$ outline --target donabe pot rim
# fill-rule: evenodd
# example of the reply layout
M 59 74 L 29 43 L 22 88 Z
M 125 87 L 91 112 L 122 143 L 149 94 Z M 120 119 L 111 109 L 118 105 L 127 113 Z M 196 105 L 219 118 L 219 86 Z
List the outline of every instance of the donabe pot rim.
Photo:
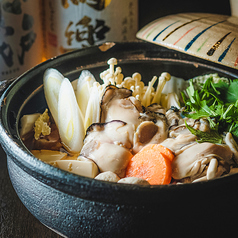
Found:
M 191 195 L 196 197 L 205 192 L 215 194 L 220 192 L 220 187 L 225 185 L 227 189 L 233 186 L 238 180 L 238 174 L 223 177 L 208 181 L 205 181 L 192 184 L 172 185 L 174 184 L 164 185 L 154 185 L 148 186 L 123 184 L 101 181 L 73 174 L 62 170 L 45 163 L 30 154 L 19 138 L 11 133 L 7 119 L 7 115 L 4 115 L 6 107 L 7 96 L 20 85 L 18 84 L 24 84 L 31 80 L 32 76 L 37 74 L 45 69 L 59 64 L 59 62 L 65 59 L 69 60 L 79 56 L 99 54 L 103 52 L 98 51 L 98 46 L 87 49 L 79 50 L 62 55 L 46 61 L 34 67 L 16 79 L 2 94 L 0 101 L 1 105 L 0 112 L 0 141 L 7 154 L 9 159 L 13 160 L 18 166 L 33 177 L 46 185 L 71 195 L 90 200 L 120 204 L 131 204 L 135 202 L 143 204 L 147 200 L 152 205 L 158 202 L 158 198 L 173 201 L 175 194 L 178 200 L 179 198 L 183 199 L 185 194 L 189 192 Z M 216 65 L 206 64 L 206 61 L 195 60 L 191 61 L 188 55 L 188 60 L 176 58 L 175 59 L 167 58 L 155 58 L 157 61 L 166 61 L 199 66 L 222 72 L 233 77 L 238 77 L 235 71 L 220 67 L 216 67 Z M 116 44 L 123 48 L 124 46 L 131 45 L 144 49 L 151 49 L 152 45 L 145 43 L 122 43 Z M 135 59 L 138 60 L 149 60 L 154 59 L 147 57 Z M 133 56 L 131 60 L 135 60 Z

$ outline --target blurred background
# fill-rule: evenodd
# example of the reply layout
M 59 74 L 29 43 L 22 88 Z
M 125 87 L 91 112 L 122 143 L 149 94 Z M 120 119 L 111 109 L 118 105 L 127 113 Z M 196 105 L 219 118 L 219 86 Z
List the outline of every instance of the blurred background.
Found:
M 161 17 L 172 14 L 188 12 L 201 12 L 231 15 L 230 4 L 230 0 L 224 0 L 220 1 L 214 0 L 185 0 L 181 1 L 175 0 L 166 1 L 158 0 L 57 0 L 36 0 L 32 1 L 28 0 L 0 0 L 0 80 L 18 76 L 30 68 L 49 58 L 77 49 L 100 44 L 106 41 L 114 41 L 119 42 L 136 40 L 135 36 L 137 31 L 150 22 Z M 237 0 L 231 0 L 234 4 Z
M 188 12 L 196 12 L 213 13 L 217 14 L 230 15 L 231 13 L 229 0 L 215 1 L 217 0 L 196 0 L 190 1 L 192 0 L 171 0 L 167 1 L 157 0 L 139 0 L 139 28 L 141 28 L 145 25 L 159 17 L 161 17 L 172 14 Z

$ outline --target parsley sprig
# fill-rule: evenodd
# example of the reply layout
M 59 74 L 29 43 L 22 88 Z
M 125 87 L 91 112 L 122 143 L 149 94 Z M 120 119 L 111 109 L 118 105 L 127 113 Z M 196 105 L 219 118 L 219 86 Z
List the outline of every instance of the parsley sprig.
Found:
M 217 83 L 213 83 L 213 78 L 211 75 L 197 90 L 197 85 L 195 85 L 191 79 L 189 85 L 185 92 L 181 92 L 183 100 L 185 105 L 185 109 L 183 113 L 184 116 L 195 119 L 205 118 L 210 122 L 211 132 L 214 137 L 214 141 L 219 142 L 221 141 L 221 134 L 224 132 L 231 132 L 235 140 L 238 142 L 238 79 L 233 80 L 228 82 L 220 81 Z M 199 137 L 201 141 L 207 141 L 207 138 L 211 138 L 211 136 L 206 135 L 203 133 L 197 132 L 193 130 L 189 130 L 194 134 L 195 134 Z

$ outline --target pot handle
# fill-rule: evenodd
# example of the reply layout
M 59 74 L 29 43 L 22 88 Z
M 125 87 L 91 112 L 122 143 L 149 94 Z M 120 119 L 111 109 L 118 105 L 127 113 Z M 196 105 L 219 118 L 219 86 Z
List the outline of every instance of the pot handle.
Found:
M 16 78 L 16 77 L 8 79 L 1 81 L 0 82 L 0 96 L 2 96 L 2 95 L 5 90 Z

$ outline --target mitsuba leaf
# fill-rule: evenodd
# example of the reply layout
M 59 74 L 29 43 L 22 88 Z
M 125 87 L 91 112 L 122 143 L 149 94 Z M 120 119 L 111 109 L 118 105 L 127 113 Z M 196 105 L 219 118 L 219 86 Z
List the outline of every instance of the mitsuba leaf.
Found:
M 224 102 L 227 103 L 233 103 L 237 101 L 238 97 L 238 79 L 234 79 L 233 81 L 230 81 L 230 84 L 228 84 L 224 82 L 220 82 L 215 85 L 216 89 L 220 91 L 221 92 L 221 96 Z
M 234 103 L 238 98 L 238 81 L 237 79 L 232 81 L 231 82 L 229 86 L 228 91 L 226 93 L 226 103 Z
M 232 133 L 234 139 L 238 144 L 238 124 L 236 123 L 234 123 L 230 128 L 229 132 Z
M 215 130 L 210 130 L 210 132 L 205 132 L 198 130 L 195 129 L 187 124 L 185 120 L 185 124 L 188 129 L 192 134 L 196 135 L 196 136 L 200 139 L 196 141 L 200 143 L 204 142 L 208 142 L 217 144 L 221 144 L 222 143 L 222 139 L 223 139 L 221 135 Z
M 199 87 L 193 85 L 192 81 L 191 79 L 190 84 L 186 91 L 188 94 L 182 93 L 182 97 L 184 101 L 185 109 L 183 115 L 189 118 L 195 119 L 206 118 L 209 122 L 211 130 L 210 133 L 198 131 L 193 128 L 188 126 L 189 130 L 200 138 L 199 142 L 207 141 L 215 143 L 221 143 L 222 139 L 221 134 L 228 131 L 232 133 L 236 142 L 238 139 L 238 79 L 225 81 L 221 80 L 217 83 L 212 83 L 214 82 L 213 77 L 209 77 L 204 83 L 199 85 Z

